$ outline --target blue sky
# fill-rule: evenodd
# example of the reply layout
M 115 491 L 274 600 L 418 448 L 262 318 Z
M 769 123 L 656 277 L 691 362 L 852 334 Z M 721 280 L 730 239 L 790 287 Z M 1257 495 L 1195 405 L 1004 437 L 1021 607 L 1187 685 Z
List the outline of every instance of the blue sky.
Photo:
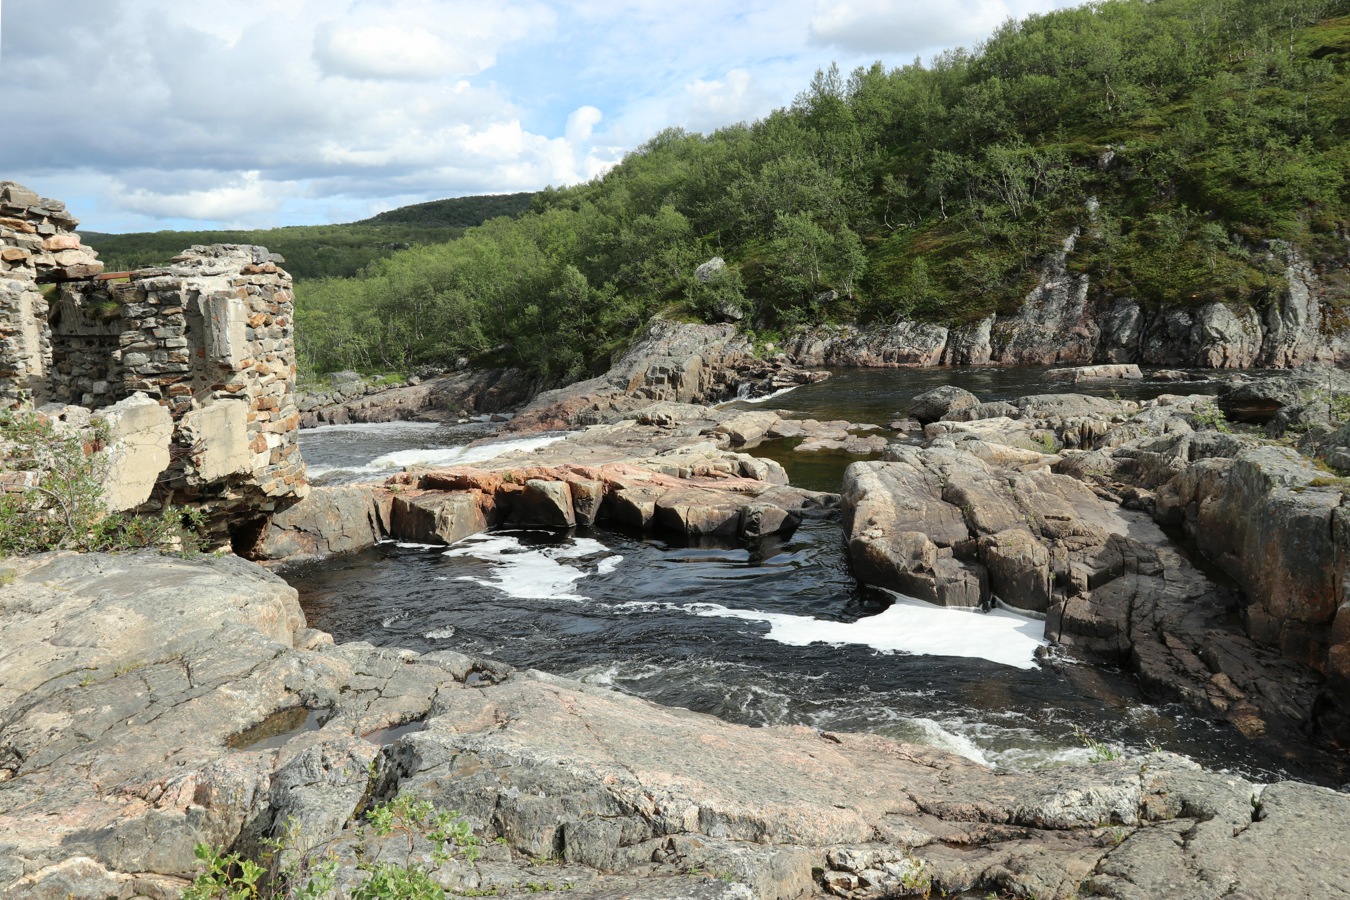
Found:
M 844 71 L 879 60 L 889 67 L 980 40 L 1007 18 L 1075 4 L 1067 0 L 621 0 L 69 0 L 0 0 L 0 87 L 8 133 L 0 147 L 0 179 L 13 179 L 67 203 L 86 230 L 109 231 L 272 226 L 352 221 L 398 205 L 452 196 L 531 190 L 594 178 L 662 128 L 676 125 L 700 132 L 759 117 L 790 102 L 816 71 L 836 61 Z

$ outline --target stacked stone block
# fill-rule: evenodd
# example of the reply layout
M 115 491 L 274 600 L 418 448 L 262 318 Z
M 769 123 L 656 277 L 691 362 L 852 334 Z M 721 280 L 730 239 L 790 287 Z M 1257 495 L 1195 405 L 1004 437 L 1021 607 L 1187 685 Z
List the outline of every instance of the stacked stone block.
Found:
M 293 295 L 291 278 L 265 248 L 243 245 L 214 245 L 191 247 L 167 266 L 128 273 L 126 283 L 92 282 L 69 288 L 61 304 L 87 311 L 117 309 L 117 345 L 109 351 L 110 367 L 90 390 L 106 387 L 117 398 L 141 391 L 167 407 L 176 423 L 174 460 L 162 480 L 173 503 L 194 503 L 224 519 L 246 512 L 269 512 L 308 491 L 298 444 L 299 416 L 294 397 Z M 90 369 L 68 387 L 80 388 L 93 376 Z M 56 347 L 61 349 L 65 325 L 56 329 Z
M 23 398 L 45 400 L 49 365 L 52 359 L 51 336 L 48 321 L 49 303 L 39 284 L 96 276 L 104 270 L 93 251 L 83 245 L 74 230 L 78 224 L 60 201 L 41 198 L 34 192 L 11 181 L 0 181 L 0 405 L 9 406 Z
M 109 275 L 70 229 L 77 224 L 58 202 L 45 200 L 9 181 L 0 184 L 0 382 L 0 402 L 8 406 L 26 397 L 39 403 L 52 401 L 100 410 L 140 392 L 169 411 L 174 427 L 170 456 L 149 505 L 188 504 L 203 510 L 213 531 L 221 534 L 306 496 L 308 486 L 298 445 L 299 417 L 294 395 L 293 281 L 279 265 L 284 260 L 261 247 L 242 245 L 193 246 L 163 267 Z M 53 282 L 54 306 L 38 285 Z

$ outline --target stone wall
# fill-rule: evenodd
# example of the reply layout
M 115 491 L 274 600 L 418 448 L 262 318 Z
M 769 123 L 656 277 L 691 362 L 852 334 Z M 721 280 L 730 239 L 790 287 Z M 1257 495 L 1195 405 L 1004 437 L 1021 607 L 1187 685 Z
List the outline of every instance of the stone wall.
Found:
M 78 224 L 61 202 L 44 198 L 14 182 L 0 181 L 0 405 L 10 405 L 22 396 L 40 400 L 45 398 L 48 370 L 53 359 L 48 322 L 49 303 L 39 284 L 98 275 L 104 270 L 93 252 L 82 245 L 74 230 Z
M 167 466 L 162 466 L 148 509 L 167 504 L 191 504 L 205 511 L 210 529 L 223 536 L 304 496 L 309 488 L 298 446 L 299 417 L 294 398 L 293 284 L 277 256 L 260 247 L 241 245 L 193 246 L 163 267 L 110 275 L 70 229 L 77 224 L 59 205 L 10 182 L 0 182 L 0 256 L 6 263 L 0 275 L 0 406 L 22 401 L 102 409 L 141 393 L 168 411 L 174 427 Z

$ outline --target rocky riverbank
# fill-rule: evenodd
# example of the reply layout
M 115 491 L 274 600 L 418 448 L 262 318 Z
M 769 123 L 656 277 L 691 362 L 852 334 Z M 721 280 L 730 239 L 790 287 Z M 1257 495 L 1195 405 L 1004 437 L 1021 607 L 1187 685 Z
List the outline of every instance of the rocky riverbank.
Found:
M 888 327 L 863 330 L 851 325 L 818 327 L 793 335 L 783 347 L 792 360 L 802 366 L 1083 365 L 1094 363 L 1132 363 L 1157 366 L 1232 369 L 1264 367 L 1288 368 L 1312 362 L 1350 363 L 1350 344 L 1341 310 L 1341 289 L 1321 277 L 1308 262 L 1283 245 L 1271 245 L 1264 252 L 1271 264 L 1284 267 L 1284 286 L 1262 304 L 1212 302 L 1198 305 L 1144 306 L 1132 299 L 1092 291 L 1088 276 L 1070 270 L 1075 238 L 1070 237 L 1061 251 L 1044 261 L 1039 282 L 1016 312 L 956 325 L 903 320 Z
M 559 889 L 582 897 L 875 897 L 975 890 L 1054 899 L 1091 894 L 1125 899 L 1350 895 L 1342 842 L 1350 824 L 1350 795 L 1293 783 L 1265 785 L 1203 771 L 1167 753 L 1032 774 L 998 773 L 946 753 L 874 737 L 788 728 L 749 729 L 545 675 L 446 652 L 419 654 L 361 644 L 338 646 L 305 626 L 293 591 L 278 578 L 235 558 L 50 555 L 6 563 L 0 614 L 12 650 L 3 662 L 0 810 L 0 897 L 174 897 L 199 870 L 194 843 L 249 850 L 270 834 L 334 855 L 339 884 L 357 881 L 357 846 L 380 853 L 357 828 L 363 810 L 402 792 L 460 812 L 484 843 L 481 858 L 432 864 L 430 845 L 420 840 L 411 851 L 451 893 L 523 893 Z
M 293 589 L 263 569 L 235 558 L 50 555 L 0 563 L 0 619 L 11 649 L 0 662 L 0 898 L 174 897 L 198 871 L 197 842 L 254 854 L 272 837 L 333 857 L 341 886 L 362 880 L 360 864 L 387 852 L 361 822 L 368 809 L 402 795 L 458 811 L 483 843 L 481 857 L 438 861 L 423 834 L 407 853 L 451 893 L 482 895 L 564 890 L 584 897 L 877 897 L 972 892 L 1055 898 L 1350 896 L 1342 836 L 1350 825 L 1350 795 L 1299 783 L 1260 785 L 1161 753 L 1030 773 L 998 772 L 944 752 L 872 736 L 787 728 L 748 728 L 481 658 L 343 644 L 307 627 Z M 1346 443 L 1330 424 L 1339 375 L 1317 369 L 1280 381 L 1235 384 L 1219 398 L 1178 396 L 1140 403 L 1062 393 L 991 403 L 950 388 L 916 400 L 884 458 L 851 467 L 841 500 L 857 578 L 937 602 L 972 606 L 1000 601 L 1046 617 L 1047 635 L 1073 654 L 1129 665 L 1154 697 L 1181 701 L 1254 737 L 1346 741 L 1349 651 L 1344 484 L 1289 448 L 1216 430 L 1220 406 L 1303 428 L 1302 442 L 1332 455 Z M 558 528 L 603 519 L 746 542 L 832 510 L 839 498 L 791 488 L 780 466 L 745 453 L 767 437 L 798 435 L 864 454 L 888 441 L 852 422 L 801 422 L 771 410 L 739 411 L 680 403 L 740 389 L 725 372 L 759 372 L 729 330 L 722 351 L 671 368 L 687 327 L 660 328 L 624 370 L 569 392 L 542 396 L 517 420 L 522 431 L 599 422 L 561 442 L 471 468 L 408 472 L 381 485 L 318 489 L 256 533 L 250 551 L 272 562 L 358 550 L 388 536 L 436 544 L 504 522 Z M 761 373 L 766 391 L 802 377 L 781 360 Z
M 1224 717 L 1246 735 L 1311 735 L 1336 746 L 1350 742 L 1346 714 L 1349 600 L 1344 590 L 1350 563 L 1345 483 L 1292 449 L 1227 431 L 1211 397 L 1166 396 L 1142 404 L 1073 395 L 1043 395 L 984 405 L 945 391 L 948 411 L 926 426 L 924 447 L 894 446 L 880 462 L 857 463 L 847 472 L 842 502 L 855 572 L 862 581 L 947 605 L 974 606 L 1001 602 L 1047 616 L 1046 636 L 1077 652 L 1130 666 L 1152 697 L 1185 702 L 1207 715 Z M 1221 404 L 1252 392 L 1241 384 L 1221 398 Z M 1188 536 L 1180 547 L 1164 527 Z M 1295 378 L 1274 382 L 1286 390 Z
M 730 325 L 705 325 L 669 321 L 657 318 L 605 375 L 540 393 L 540 384 L 518 369 L 469 370 L 381 390 L 350 373 L 326 390 L 312 391 L 300 399 L 301 426 L 399 420 L 450 421 L 467 416 L 520 411 L 507 430 L 524 433 L 575 428 L 615 421 L 652 403 L 666 401 L 690 404 L 710 404 L 732 399 L 763 397 L 785 388 L 820 380 L 827 374 L 805 371 L 782 357 L 760 358 L 749 338 Z

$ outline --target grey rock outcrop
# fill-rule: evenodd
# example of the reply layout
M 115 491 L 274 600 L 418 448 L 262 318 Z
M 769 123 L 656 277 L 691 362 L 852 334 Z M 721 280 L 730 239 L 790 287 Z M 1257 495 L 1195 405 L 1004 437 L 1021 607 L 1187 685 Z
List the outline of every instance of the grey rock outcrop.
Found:
M 904 320 L 875 330 L 822 326 L 796 334 L 784 346 L 797 362 L 809 366 L 970 365 L 1085 365 L 1095 363 L 1126 363 L 1203 368 L 1291 367 L 1316 361 L 1338 364 L 1350 363 L 1350 336 L 1338 314 L 1338 288 L 1320 278 L 1311 265 L 1286 245 L 1275 242 L 1260 252 L 1284 270 L 1284 287 L 1258 303 L 1224 303 L 1143 305 L 1130 297 L 1114 297 L 1093 289 L 1088 275 L 1072 273 L 1069 263 L 1076 240 L 1071 236 L 1060 250 L 1043 261 L 1039 281 L 1015 312 L 955 325 Z
M 297 398 L 301 428 L 308 428 L 328 424 L 373 423 L 403 420 L 436 421 L 451 421 L 465 416 L 498 413 L 512 409 L 530 399 L 538 390 L 538 382 L 519 369 L 493 369 L 464 371 L 391 388 L 379 388 L 360 380 L 332 385 L 326 390 L 314 390 Z
M 0 898 L 102 900 L 110 896 L 174 896 L 199 869 L 191 850 L 196 841 L 245 850 L 288 827 L 335 855 L 343 883 L 358 881 L 355 850 L 380 851 L 355 829 L 365 804 L 404 792 L 460 812 L 484 842 L 481 858 L 434 864 L 424 843 L 411 853 L 450 891 L 523 891 L 547 878 L 579 898 L 789 898 L 832 894 L 868 900 L 913 890 L 1004 892 L 1062 900 L 1085 893 L 1116 897 L 1340 896 L 1350 892 L 1350 875 L 1334 864 L 1350 826 L 1350 796 L 1300 784 L 1263 785 L 1204 771 L 1170 754 L 1034 773 L 997 773 L 945 752 L 877 737 L 793 728 L 747 728 L 599 688 L 447 652 L 423 654 L 359 644 L 337 646 L 304 627 L 293 589 L 239 560 L 65 555 L 22 560 L 0 587 L 0 622 L 11 650 L 0 663 L 0 848 Z M 394 738 L 389 727 L 421 722 Z
M 979 400 L 976 395 L 964 389 L 950 385 L 943 385 L 920 393 L 911 400 L 909 406 L 909 415 L 923 425 L 939 420 L 951 413 L 979 405 Z
M 624 354 L 605 375 L 555 390 L 544 391 L 519 412 L 506 428 L 519 434 L 614 422 L 654 402 L 669 401 L 684 404 L 705 404 L 743 397 L 764 396 L 782 388 L 822 380 L 827 374 L 805 372 L 780 355 L 765 360 L 755 357 L 753 344 L 732 325 L 699 325 L 654 319 L 643 337 Z
M 1247 735 L 1294 734 L 1318 728 L 1328 740 L 1347 740 L 1350 608 L 1343 590 L 1350 561 L 1341 490 L 1293 451 L 1214 431 L 1196 431 L 1209 397 L 1161 398 L 1128 417 L 1115 401 L 1048 395 L 1040 400 L 969 408 L 956 416 L 987 416 L 967 423 L 934 422 L 928 449 L 892 446 L 883 462 L 854 464 L 846 475 L 843 504 L 854 570 L 861 581 L 950 606 L 986 603 L 994 594 L 1015 607 L 1047 612 L 1046 636 L 1099 657 L 1127 662 L 1151 694 L 1227 720 Z M 1081 450 L 1046 456 L 1018 448 L 1028 432 L 1020 414 L 1083 412 Z M 1214 581 L 1180 554 L 1153 521 L 1187 529 L 1201 553 L 1232 575 L 1242 593 Z M 1241 610 L 1242 625 L 1233 625 L 1232 610 Z

